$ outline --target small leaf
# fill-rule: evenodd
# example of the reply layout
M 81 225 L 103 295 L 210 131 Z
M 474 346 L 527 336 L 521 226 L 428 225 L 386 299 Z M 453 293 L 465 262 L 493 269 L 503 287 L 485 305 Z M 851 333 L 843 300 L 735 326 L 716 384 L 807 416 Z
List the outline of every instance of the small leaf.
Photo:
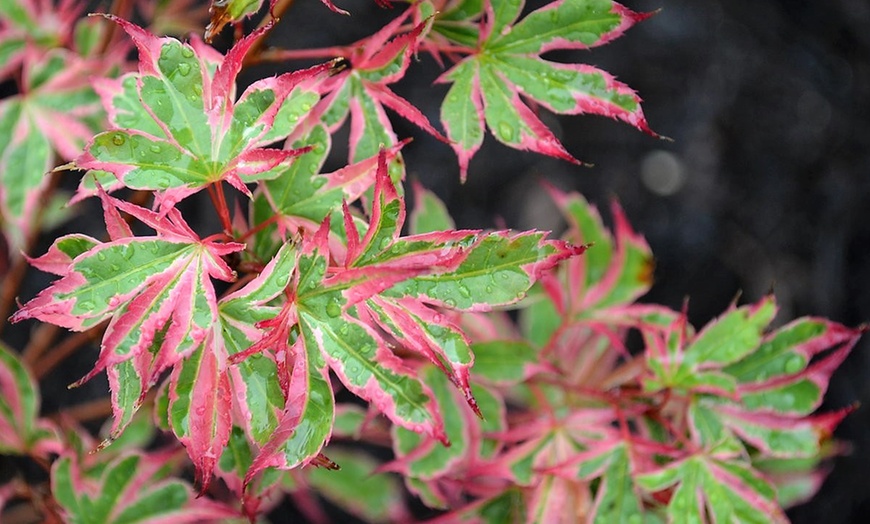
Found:
M 104 104 L 116 129 L 94 136 L 85 153 L 74 161 L 78 168 L 111 171 L 126 187 L 162 192 L 161 204 L 166 208 L 212 183 L 226 181 L 244 193 L 251 194 L 244 184 L 277 176 L 273 169 L 287 164 L 302 151 L 271 149 L 264 147 L 287 137 L 319 98 L 315 86 L 330 68 L 328 64 L 261 80 L 250 85 L 238 101 L 234 101 L 234 82 L 246 52 L 268 27 L 260 28 L 233 47 L 214 70 L 211 54 L 205 53 L 203 47 L 184 44 L 172 38 L 159 38 L 125 20 L 109 16 L 130 35 L 140 52 L 139 72 L 127 75 L 115 82 L 104 81 L 100 88 Z
M 40 406 L 40 397 L 36 382 L 25 367 L 5 344 L 0 343 L 0 452 L 7 454 L 33 455 L 47 457 L 49 453 L 59 453 L 62 449 L 56 429 L 50 421 L 38 418 Z
M 25 245 L 25 241 L 36 233 L 34 229 L 41 207 L 39 200 L 51 177 L 46 174 L 55 166 L 55 155 L 68 160 L 78 155 L 97 127 L 102 125 L 103 114 L 99 106 L 97 97 L 89 83 L 90 76 L 102 74 L 93 64 L 60 49 L 43 54 L 32 49 L 26 53 L 27 62 L 21 94 L 0 101 L 0 198 L 0 222 L 12 248 L 9 252 L 17 254 Z
M 375 473 L 377 462 L 372 458 L 360 452 L 353 452 L 339 448 L 329 448 L 329 456 L 342 468 L 334 471 L 322 468 L 311 469 L 307 479 L 317 493 L 350 514 L 369 522 L 397 522 L 410 520 L 410 514 L 405 506 L 400 485 L 395 477 L 385 473 Z
M 572 162 L 579 163 L 562 145 L 556 137 L 528 106 L 523 97 L 558 114 L 599 114 L 624 121 L 652 135 L 641 110 L 639 97 L 629 88 L 606 73 L 588 65 L 561 64 L 544 60 L 539 55 L 552 50 L 586 48 L 603 44 L 619 36 L 636 22 L 645 18 L 614 2 L 606 1 L 587 2 L 555 1 L 540 8 L 517 22 L 524 3 L 504 0 L 488 1 L 481 37 L 477 36 L 474 11 L 459 8 L 445 15 L 446 20 L 433 26 L 441 36 L 467 48 L 470 54 L 441 77 L 440 81 L 453 83 L 441 108 L 441 119 L 459 159 L 461 178 L 465 179 L 469 161 L 482 143 L 484 121 L 495 138 L 504 144 L 520 150 L 530 150 Z
M 146 523 L 175 522 L 199 522 L 205 519 L 227 519 L 239 516 L 237 512 L 224 505 L 206 498 L 196 498 L 187 484 L 178 479 L 164 479 L 160 472 L 169 457 L 164 453 L 155 454 L 131 453 L 123 455 L 97 467 L 83 467 L 75 457 L 64 455 L 53 464 L 52 471 L 52 491 L 64 515 L 66 522 L 81 524 L 95 522 L 115 523 L 138 522 Z
M 789 521 L 777 503 L 774 489 L 749 467 L 738 462 L 721 460 L 714 457 L 697 455 L 669 465 L 656 472 L 643 474 L 636 477 L 638 484 L 648 491 L 660 491 L 677 484 L 667 508 L 669 522 L 680 523 L 699 523 L 708 521 L 704 515 L 708 512 L 714 522 L 732 522 L 783 523 Z

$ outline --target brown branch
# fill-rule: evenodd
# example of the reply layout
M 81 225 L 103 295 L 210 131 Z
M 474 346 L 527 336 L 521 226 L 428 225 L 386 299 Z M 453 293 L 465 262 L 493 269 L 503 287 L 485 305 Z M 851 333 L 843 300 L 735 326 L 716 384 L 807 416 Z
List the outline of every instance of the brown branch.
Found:
M 259 24 L 257 29 L 261 28 L 274 21 L 276 24 L 284 14 L 293 4 L 295 0 L 276 0 L 275 4 L 270 10 L 270 16 L 265 17 Z M 258 57 L 265 43 L 265 40 L 272 31 L 267 31 L 257 37 L 249 49 L 243 61 L 243 65 L 249 65 L 258 62 Z
M 34 377 L 38 380 L 44 377 L 66 358 L 88 343 L 96 342 L 101 336 L 108 322 L 104 322 L 86 331 L 75 334 L 63 340 L 57 347 L 33 364 L 32 369 Z
M 63 418 L 71 418 L 80 423 L 89 421 L 105 419 L 112 415 L 112 407 L 110 398 L 103 397 L 80 403 L 70 407 L 65 407 L 55 413 L 48 415 L 48 417 L 57 422 L 61 422 Z
M 29 340 L 22 353 L 21 357 L 25 364 L 32 368 L 39 359 L 48 349 L 56 339 L 57 336 L 60 331 L 60 327 L 50 324 L 40 324 L 31 334 Z

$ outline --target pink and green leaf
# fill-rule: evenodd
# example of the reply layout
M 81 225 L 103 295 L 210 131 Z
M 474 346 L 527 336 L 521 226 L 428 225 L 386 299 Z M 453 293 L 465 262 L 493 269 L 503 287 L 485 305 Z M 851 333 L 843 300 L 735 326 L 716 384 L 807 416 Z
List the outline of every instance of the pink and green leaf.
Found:
M 526 104 L 522 96 L 558 114 L 599 114 L 624 121 L 652 135 L 640 106 L 640 99 L 632 90 L 606 73 L 591 66 L 550 62 L 539 57 L 542 53 L 558 49 L 587 48 L 603 44 L 619 36 L 634 23 L 645 18 L 614 2 L 575 2 L 563 0 L 553 2 L 531 13 L 516 23 L 524 3 L 504 0 L 487 1 L 482 43 L 474 42 L 475 29 L 468 19 L 436 24 L 435 30 L 457 43 L 467 46 L 472 53 L 444 75 L 442 80 L 454 82 L 441 109 L 442 121 L 459 159 L 462 179 L 466 175 L 469 161 L 482 143 L 484 121 L 496 139 L 513 148 L 533 151 L 575 163 L 579 163 Z
M 444 203 L 432 192 L 423 187 L 419 182 L 414 182 L 413 186 L 414 190 L 415 202 L 414 207 L 410 214 L 409 226 L 409 230 L 412 235 L 441 231 L 456 230 L 455 224 Z
M 639 486 L 650 492 L 659 492 L 675 486 L 667 508 L 668 522 L 679 523 L 730 522 L 784 523 L 788 520 L 776 500 L 776 493 L 772 486 L 750 467 L 737 461 L 719 459 L 711 456 L 695 455 L 667 466 L 657 471 L 634 477 Z
M 401 486 L 396 477 L 387 473 L 376 472 L 378 463 L 371 457 L 361 452 L 352 452 L 344 449 L 329 447 L 328 452 L 330 458 L 340 465 L 340 470 L 331 470 L 323 468 L 310 469 L 307 479 L 311 486 L 318 494 L 350 514 L 367 522 L 399 522 L 411 520 L 411 515 L 405 504 Z
M 165 464 L 168 457 L 166 451 L 152 454 L 131 453 L 123 455 L 97 467 L 86 468 L 74 457 L 64 455 L 54 463 L 52 470 L 52 491 L 64 515 L 66 522 L 81 524 L 96 522 L 114 523 L 131 522 L 153 523 L 172 522 L 200 522 L 204 520 L 228 519 L 239 516 L 238 512 L 222 504 L 206 498 L 196 498 L 189 485 L 179 479 L 165 478 Z
M 140 53 L 139 72 L 124 77 L 116 82 L 102 82 L 100 90 L 116 129 L 97 135 L 75 162 L 79 168 L 110 171 L 130 188 L 164 192 L 164 206 L 176 202 L 212 183 L 224 180 L 243 192 L 248 193 L 245 183 L 276 176 L 275 168 L 290 162 L 300 151 L 270 149 L 263 147 L 287 137 L 319 99 L 315 85 L 329 68 L 328 64 L 255 82 L 234 102 L 235 80 L 245 53 L 266 28 L 256 31 L 238 43 L 222 60 L 215 71 L 212 53 L 202 46 L 185 44 L 171 38 L 159 38 L 126 21 L 113 18 L 131 36 Z
M 33 48 L 26 53 L 27 63 L 23 77 L 23 93 L 0 101 L 0 169 L 2 173 L 0 188 L 0 222 L 15 254 L 25 246 L 25 241 L 33 235 L 40 206 L 39 201 L 51 178 L 48 173 L 55 165 L 55 156 L 69 160 L 79 154 L 85 143 L 102 123 L 103 115 L 96 96 L 88 81 L 90 76 L 100 73 L 94 64 L 85 61 L 66 51 L 56 50 L 42 55 Z
M 96 245 L 81 253 L 91 242 L 87 238 L 67 237 L 57 242 L 47 256 L 58 260 L 53 267 L 59 271 L 66 262 L 67 270 L 62 276 L 13 315 L 12 321 L 34 318 L 76 330 L 83 330 L 111 318 L 103 337 L 100 356 L 93 370 L 76 384 L 80 384 L 108 367 L 115 420 L 112 436 L 118 436 L 138 408 L 144 395 L 157 381 L 164 371 L 173 367 L 197 349 L 215 344 L 213 328 L 217 321 L 217 301 L 211 278 L 229 281 L 236 277 L 220 257 L 241 249 L 241 245 L 200 242 L 174 209 L 165 217 L 104 195 L 104 201 L 132 214 L 157 230 L 158 235 L 150 237 L 126 237 Z M 65 261 L 77 252 L 75 259 Z
M 5 344 L 0 343 L 0 452 L 7 454 L 33 454 L 37 456 L 46 456 L 50 453 L 59 453 L 62 449 L 56 429 L 48 420 L 39 419 L 40 397 L 36 382 L 22 363 Z
M 510 305 L 522 299 L 535 281 L 546 271 L 565 259 L 582 253 L 584 248 L 553 240 L 544 240 L 545 234 L 533 231 L 521 233 L 509 231 L 497 231 L 481 235 L 476 243 L 468 251 L 468 255 L 455 271 L 443 274 L 419 276 L 398 284 L 389 291 L 390 295 L 403 295 L 412 296 L 431 304 L 466 311 L 487 311 L 494 307 Z

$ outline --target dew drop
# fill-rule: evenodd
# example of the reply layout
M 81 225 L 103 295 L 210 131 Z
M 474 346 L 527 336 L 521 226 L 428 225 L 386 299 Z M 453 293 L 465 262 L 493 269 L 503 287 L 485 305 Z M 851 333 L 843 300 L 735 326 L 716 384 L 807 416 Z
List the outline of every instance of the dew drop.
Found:
M 183 76 L 187 76 L 190 74 L 191 68 L 190 64 L 186 63 L 179 63 L 177 69 L 178 73 Z
M 165 189 L 169 187 L 170 183 L 169 179 L 165 177 L 160 177 L 156 182 L 156 186 L 160 189 Z
M 556 9 L 551 9 L 550 12 L 549 16 L 551 24 L 558 24 L 560 20 L 560 14 L 558 10 Z
M 107 257 L 105 256 L 107 255 L 103 252 L 101 251 L 97 253 L 97 259 L 102 262 L 105 262 Z
M 445 306 L 449 307 L 450 308 L 456 307 L 456 302 L 455 300 L 451 298 L 447 298 L 444 302 Z
M 126 139 L 124 135 L 120 134 L 114 134 L 111 139 L 113 144 L 116 146 L 123 146 L 126 141 Z
M 161 148 L 159 145 L 155 144 L 154 144 L 150 146 L 149 149 L 152 153 L 158 154 L 161 152 Z
M 490 294 L 492 293 L 494 289 L 492 285 L 487 285 L 485 288 L 486 293 Z
M 503 121 L 498 124 L 498 133 L 502 139 L 502 140 L 510 142 L 514 140 L 513 138 L 514 134 L 514 129 L 512 125 Z
M 182 47 L 181 54 L 184 58 L 190 59 L 194 56 L 194 52 L 191 48 L 187 47 Z
M 461 296 L 465 298 L 470 298 L 471 296 L 471 292 L 469 288 L 465 285 L 460 284 L 458 287 L 458 291 Z
M 331 301 L 326 307 L 326 311 L 327 315 L 333 318 L 338 317 L 341 313 L 342 308 L 337 302 Z
M 793 355 L 786 361 L 784 369 L 786 373 L 791 374 L 799 372 L 803 367 L 803 359 L 797 355 Z
M 77 301 L 77 304 L 81 309 L 91 311 L 89 310 L 93 310 L 95 306 L 94 302 L 88 300 L 85 300 L 81 301 Z
M 312 184 L 315 189 L 318 189 L 323 186 L 326 182 L 325 178 L 323 177 L 314 177 L 312 180 Z M 310 166 L 313 168 L 312 171 L 316 170 L 316 166 Z

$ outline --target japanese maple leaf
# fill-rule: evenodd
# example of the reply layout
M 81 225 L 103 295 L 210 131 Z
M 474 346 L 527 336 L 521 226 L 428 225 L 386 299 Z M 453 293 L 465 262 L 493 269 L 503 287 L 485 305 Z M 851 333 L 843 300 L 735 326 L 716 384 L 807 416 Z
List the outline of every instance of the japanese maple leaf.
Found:
M 618 521 L 640 517 L 642 505 L 632 478 L 637 468 L 636 457 L 672 451 L 665 447 L 628 434 L 613 426 L 616 415 L 611 408 L 576 407 L 564 408 L 567 398 L 555 397 L 560 399 L 543 409 L 549 413 L 529 417 L 499 435 L 507 450 L 476 469 L 477 475 L 489 475 L 510 480 L 512 484 L 527 487 L 523 492 L 527 522 L 574 522 L 580 514 L 587 521 L 603 518 Z M 588 504 L 594 497 L 595 505 Z
M 645 389 L 652 392 L 667 388 L 675 394 L 685 396 L 689 434 L 698 447 L 707 448 L 726 444 L 741 450 L 745 442 L 767 457 L 802 458 L 818 455 L 822 441 L 827 439 L 848 410 L 810 416 L 819 406 L 831 375 L 851 351 L 862 331 L 820 319 L 802 318 L 769 334 L 764 333 L 777 311 L 772 297 L 767 297 L 755 304 L 731 309 L 696 334 L 686 327 L 685 316 L 678 319 L 668 331 L 660 334 L 646 332 L 648 373 L 644 380 Z
M 103 124 L 105 116 L 89 80 L 92 75 L 102 74 L 105 65 L 83 59 L 66 50 L 60 49 L 45 52 L 32 45 L 21 53 L 26 59 L 20 94 L 3 99 L 0 103 L 0 189 L 0 221 L 14 253 L 24 248 L 26 240 L 32 236 L 36 215 L 41 208 L 40 197 L 52 178 L 46 175 L 56 164 L 56 156 L 69 160 L 81 154 L 83 146 Z
M 345 58 L 346 69 L 325 82 L 322 88 L 330 93 L 320 103 L 314 113 L 332 133 L 350 116 L 349 162 L 356 162 L 376 155 L 382 146 L 390 147 L 398 142 L 385 109 L 389 108 L 440 140 L 447 141 L 430 123 L 427 117 L 411 103 L 395 94 L 388 86 L 398 81 L 404 76 L 411 59 L 432 23 L 431 16 L 416 24 L 411 31 L 395 36 L 407 18 L 417 13 L 421 7 L 414 5 L 373 35 L 345 48 L 337 48 L 332 51 Z M 391 170 L 396 166 L 402 167 L 393 162 Z
M 36 382 L 26 367 L 10 348 L 0 342 L 0 452 L 9 455 L 30 455 L 48 458 L 52 453 L 57 454 L 64 450 L 56 427 L 50 420 L 39 418 L 40 404 L 40 396 Z
M 652 283 L 653 256 L 645 240 L 632 229 L 619 206 L 613 202 L 614 233 L 606 229 L 597 210 L 578 193 L 566 194 L 548 186 L 552 197 L 568 223 L 569 229 L 563 237 L 574 244 L 589 244 L 586 255 L 569 260 L 556 271 L 545 276 L 528 307 L 521 312 L 521 324 L 529 341 L 542 349 L 543 353 L 577 384 L 589 385 L 590 375 L 583 370 L 610 368 L 603 361 L 629 356 L 624 341 L 626 329 L 630 327 L 648 330 L 665 329 L 678 317 L 677 313 L 663 306 L 633 303 L 636 299 L 648 291 Z M 599 344 L 610 349 L 605 355 L 587 349 Z
M 445 447 L 429 436 L 418 434 L 397 426 L 393 426 L 392 439 L 396 459 L 380 468 L 381 471 L 397 471 L 404 475 L 407 487 L 431 507 L 447 508 L 454 505 L 459 498 L 458 493 L 479 491 L 486 488 L 488 479 L 477 475 L 477 465 L 491 458 L 502 448 L 498 440 L 486 435 L 503 433 L 506 428 L 505 416 L 506 410 L 504 401 L 498 393 L 476 384 L 472 386 L 476 403 L 483 418 L 477 416 L 459 390 L 452 385 L 445 374 L 435 366 L 428 365 L 418 372 L 432 391 L 445 422 L 445 431 L 451 443 L 450 447 Z
M 301 152 L 263 147 L 287 137 L 319 98 L 316 85 L 332 66 L 327 64 L 254 82 L 235 102 L 235 78 L 240 70 L 243 57 L 253 43 L 269 26 L 264 27 L 241 40 L 222 58 L 198 40 L 184 44 L 172 38 L 159 38 L 125 20 L 109 17 L 125 29 L 139 50 L 139 72 L 97 85 L 114 129 L 95 136 L 84 153 L 73 162 L 77 168 L 109 171 L 126 187 L 160 192 L 163 209 L 213 183 L 226 181 L 244 193 L 251 195 L 245 184 L 273 176 L 272 169 L 288 162 Z
M 164 450 L 151 453 L 137 452 L 128 452 L 112 459 L 88 465 L 73 453 L 66 453 L 53 464 L 51 478 L 52 492 L 64 516 L 64 522 L 84 524 L 90 522 L 120 523 L 133 521 L 142 523 L 224 521 L 241 515 L 231 507 L 207 498 L 197 498 L 188 483 L 179 479 L 168 477 L 167 464 L 177 453 L 173 450 Z
M 242 249 L 244 245 L 200 240 L 174 208 L 161 214 L 113 198 L 100 192 L 111 242 L 99 242 L 83 235 L 68 235 L 57 239 L 45 256 L 32 260 L 33 266 L 62 276 L 18 310 L 12 317 L 13 322 L 34 318 L 78 331 L 85 330 L 106 320 L 110 321 L 103 337 L 100 355 L 94 368 L 78 384 L 107 368 L 111 388 L 114 419 L 111 438 L 117 437 L 131 419 L 145 395 L 165 370 L 175 366 L 191 355 L 197 355 L 196 363 L 215 370 L 218 362 L 212 350 L 217 322 L 217 300 L 211 279 L 234 280 L 236 275 L 221 258 Z M 118 210 L 130 214 L 156 231 L 156 236 L 133 237 Z M 191 384 L 195 390 L 205 389 L 213 397 L 222 390 L 201 376 Z M 193 409 L 210 397 L 204 393 L 193 400 Z M 192 416 L 190 426 L 199 427 L 205 422 Z
M 516 236 L 506 232 L 449 231 L 400 237 L 405 217 L 404 203 L 387 173 L 387 151 L 378 155 L 377 179 L 368 228 L 361 238 L 348 205 L 344 204 L 344 233 L 348 243 L 336 266 L 329 247 L 329 217 L 315 235 L 304 238 L 298 250 L 285 304 L 274 320 L 259 323 L 270 328 L 270 334 L 248 349 L 232 355 L 231 362 L 243 362 L 246 357 L 268 351 L 293 377 L 283 382 L 287 401 L 277 429 L 253 461 L 247 479 L 268 466 L 287 468 L 314 460 L 330 435 L 334 406 L 325 371 L 331 369 L 349 390 L 367 401 L 399 426 L 446 442 L 443 424 L 428 387 L 416 374 L 419 360 L 398 356 L 393 349 L 396 342 L 436 365 L 460 390 L 468 403 L 476 409 L 467 374 L 474 360 L 464 335 L 437 307 L 472 309 L 516 302 L 545 268 L 579 252 L 575 247 L 556 241 L 543 241 L 540 235 Z M 474 299 L 470 290 L 489 285 L 492 277 L 503 282 L 508 295 L 496 292 Z M 283 248 L 278 255 L 288 256 Z
M 485 124 L 497 140 L 516 149 L 529 150 L 578 163 L 525 102 L 525 98 L 558 114 L 598 114 L 622 120 L 652 135 L 640 106 L 640 99 L 632 90 L 605 72 L 589 65 L 557 63 L 542 59 L 540 54 L 561 49 L 585 49 L 604 44 L 619 36 L 632 25 L 648 16 L 635 13 L 615 2 L 583 2 L 557 0 L 531 13 L 517 23 L 524 1 L 491 0 L 486 3 L 486 16 L 474 27 L 474 10 L 455 9 L 446 13 L 447 19 L 432 29 L 450 43 L 465 47 L 471 53 L 443 75 L 439 81 L 453 83 L 441 108 L 441 118 L 459 160 L 462 179 L 466 177 L 470 160 L 482 144 Z
M 737 456 L 726 445 L 706 453 L 698 453 L 671 463 L 655 471 L 638 475 L 635 480 L 646 491 L 655 492 L 673 488 L 667 507 L 668 522 L 679 523 L 688 522 L 703 523 L 741 522 L 776 523 L 787 523 L 788 519 L 777 502 L 775 489 L 743 459 Z
M 288 166 L 276 169 L 278 175 L 273 179 L 265 181 L 255 193 L 253 204 L 250 209 L 251 223 L 256 227 L 264 225 L 255 235 L 254 250 L 264 260 L 268 260 L 288 237 L 303 231 L 309 234 L 314 234 L 327 216 L 331 217 L 332 234 L 329 248 L 338 256 L 344 249 L 345 237 L 342 227 L 342 201 L 353 202 L 371 190 L 375 183 L 378 161 L 378 154 L 329 173 L 320 173 L 330 149 L 330 135 L 324 126 L 317 124 L 305 135 L 293 142 L 293 147 L 310 149 Z M 395 146 L 385 150 L 386 160 L 391 164 L 404 144 L 400 142 Z
M 28 61 L 26 53 L 36 51 L 43 52 L 49 49 L 71 45 L 72 36 L 76 33 L 74 27 L 86 4 L 77 0 L 62 0 L 55 5 L 55 1 L 19 0 L 9 0 L 0 9 L 0 80 L 5 80 L 15 69 Z M 79 49 L 85 55 L 87 50 Z

